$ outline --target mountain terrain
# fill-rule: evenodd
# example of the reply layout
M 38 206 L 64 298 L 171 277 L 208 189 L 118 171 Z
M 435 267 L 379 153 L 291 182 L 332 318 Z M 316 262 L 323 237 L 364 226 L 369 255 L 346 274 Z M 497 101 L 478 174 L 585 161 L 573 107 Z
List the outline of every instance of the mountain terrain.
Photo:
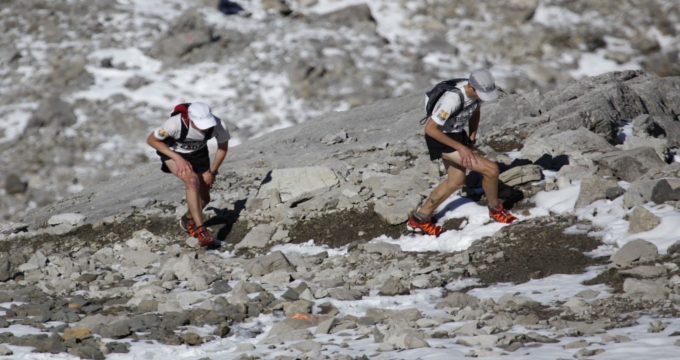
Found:
M 680 76 L 678 65 L 680 11 L 676 1 L 574 1 L 554 0 L 472 1 L 454 2 L 447 1 L 329 0 L 244 0 L 235 5 L 243 10 L 230 16 L 219 10 L 218 0 L 145 0 L 93 1 L 3 0 L 0 15 L 0 76 L 1 86 L 0 159 L 0 214 L 3 220 L 19 221 L 28 211 L 58 201 L 89 186 L 155 161 L 155 154 L 144 142 L 145 137 L 168 116 L 175 104 L 201 100 L 210 104 L 216 114 L 229 124 L 233 146 L 271 131 L 371 103 L 381 99 L 422 92 L 442 79 L 467 76 L 474 68 L 491 68 L 500 86 L 509 94 L 549 91 L 581 78 L 611 71 L 640 70 L 657 77 Z
M 231 149 L 206 210 L 216 246 L 203 250 L 177 226 L 177 219 L 186 208 L 182 183 L 159 171 L 159 163 L 143 165 L 31 213 L 20 222 L 8 222 L 2 227 L 0 289 L 4 307 L 1 351 L 31 358 L 29 351 L 88 359 L 184 357 L 219 359 L 396 359 L 516 356 L 596 358 L 639 358 L 649 342 L 655 343 L 658 357 L 671 359 L 680 342 L 674 339 L 680 332 L 680 238 L 675 225 L 680 217 L 680 163 L 676 159 L 680 103 L 680 77 L 657 78 L 640 71 L 623 71 L 586 78 L 550 92 L 506 95 L 484 105 L 479 151 L 498 163 L 502 170 L 501 198 L 520 221 L 508 226 L 490 221 L 482 192 L 457 193 L 438 210 L 437 221 L 451 229 L 439 237 L 408 234 L 403 223 L 442 178 L 441 164 L 429 160 L 418 120 L 422 110 L 420 93 L 384 100 L 263 135 Z M 471 172 L 466 188 L 479 189 L 479 179 Z

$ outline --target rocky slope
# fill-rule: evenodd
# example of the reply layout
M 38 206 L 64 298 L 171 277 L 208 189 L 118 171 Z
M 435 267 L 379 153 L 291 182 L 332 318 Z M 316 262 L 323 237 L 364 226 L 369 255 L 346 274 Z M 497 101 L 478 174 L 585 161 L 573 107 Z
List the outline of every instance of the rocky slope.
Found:
M 619 69 L 642 69 L 655 76 L 678 76 L 679 12 L 675 0 L 634 1 L 593 1 L 521 0 L 500 3 L 493 1 L 370 1 L 293 0 L 241 1 L 242 13 L 227 16 L 217 10 L 217 0 L 87 1 L 3 0 L 0 15 L 0 80 L 2 84 L 0 135 L 0 215 L 4 220 L 19 221 L 28 210 L 42 207 L 116 175 L 129 172 L 144 163 L 156 161 L 143 140 L 176 103 L 199 100 L 210 102 L 216 113 L 229 122 L 236 144 L 263 133 L 313 119 L 334 110 L 345 110 L 372 103 L 380 99 L 412 94 L 443 78 L 466 75 L 474 67 L 491 67 L 507 94 L 549 91 L 584 76 Z
M 149 340 L 162 344 L 191 346 L 258 337 L 256 341 L 230 346 L 214 358 L 351 359 L 378 354 L 385 358 L 404 358 L 408 350 L 426 348 L 434 354 L 493 356 L 560 344 L 553 354 L 589 359 L 636 338 L 620 334 L 617 329 L 645 325 L 651 334 L 676 336 L 680 306 L 680 242 L 661 248 L 644 239 L 645 233 L 661 225 L 649 205 L 677 212 L 680 205 L 680 163 L 672 160 L 680 137 L 680 77 L 660 78 L 629 70 L 587 78 L 550 92 L 507 95 L 484 105 L 480 151 L 501 164 L 502 198 L 522 220 L 453 252 L 410 252 L 386 240 L 404 235 L 403 222 L 442 177 L 440 166 L 428 160 L 419 122 L 421 94 L 385 100 L 267 134 L 230 150 L 207 211 L 214 236 L 221 240 L 221 248 L 202 250 L 174 224 L 184 208 L 181 184 L 157 170 L 158 164 L 143 165 L 56 203 L 29 213 L 21 222 L 4 222 L 1 229 L 0 298 L 7 304 L 0 326 L 28 325 L 46 332 L 39 335 L 0 334 L 1 342 L 54 354 L 67 352 L 80 358 L 99 359 L 130 351 L 136 341 Z M 627 243 L 610 256 L 586 256 L 603 244 L 592 219 L 596 214 L 555 213 L 532 215 L 534 193 L 564 189 L 581 183 L 575 208 L 582 209 L 599 200 L 618 202 L 627 210 L 628 232 L 641 238 Z M 588 271 L 584 290 L 547 305 L 535 299 L 542 294 L 506 294 L 495 300 L 483 295 L 487 287 L 509 282 L 521 283 L 560 274 L 580 274 Z M 274 246 L 311 241 L 328 246 L 327 251 L 306 253 L 277 250 Z M 393 304 L 348 310 L 344 305 L 394 297 L 400 299 Z M 455 230 L 471 218 L 447 219 L 447 226 Z M 261 320 L 269 315 L 276 320 L 270 329 Z M 473 173 L 468 178 L 469 188 L 479 187 Z M 519 150 L 519 156 L 508 157 L 508 150 Z M 599 274 L 586 269 L 598 265 Z M 473 199 L 483 205 L 483 195 Z

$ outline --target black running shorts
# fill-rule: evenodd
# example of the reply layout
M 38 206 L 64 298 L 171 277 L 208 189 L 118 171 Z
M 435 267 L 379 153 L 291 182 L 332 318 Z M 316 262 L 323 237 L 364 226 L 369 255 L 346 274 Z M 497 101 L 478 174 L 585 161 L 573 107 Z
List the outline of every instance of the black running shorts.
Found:
M 431 160 L 435 160 L 441 158 L 443 153 L 451 153 L 457 151 L 449 146 L 445 145 L 426 134 L 425 137 L 426 142 L 429 152 Z M 464 129 L 463 131 L 455 133 L 445 133 L 445 135 L 454 140 L 466 146 L 469 146 L 470 140 Z
M 210 170 L 210 161 L 209 152 L 207 146 L 206 146 L 201 149 L 190 153 L 177 153 L 180 155 L 191 164 L 194 172 L 198 174 L 201 174 L 209 170 Z M 157 151 L 162 163 L 161 170 L 166 173 L 171 173 L 165 162 L 171 159 L 165 155 Z

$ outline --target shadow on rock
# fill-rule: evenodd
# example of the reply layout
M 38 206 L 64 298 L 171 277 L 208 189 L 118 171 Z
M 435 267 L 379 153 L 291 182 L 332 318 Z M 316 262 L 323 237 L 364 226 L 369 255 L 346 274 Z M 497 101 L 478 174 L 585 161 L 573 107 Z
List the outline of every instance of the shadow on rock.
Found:
M 222 241 L 226 241 L 232 243 L 231 235 L 238 220 L 241 212 L 245 209 L 246 199 L 235 201 L 233 209 L 223 208 L 225 209 L 219 209 L 212 207 L 207 208 L 207 210 L 211 210 L 215 212 L 216 216 L 206 221 L 205 224 L 208 227 L 222 225 L 219 230 L 215 238 Z M 231 241 L 227 241 L 229 237 Z M 243 234 L 242 238 L 246 234 Z

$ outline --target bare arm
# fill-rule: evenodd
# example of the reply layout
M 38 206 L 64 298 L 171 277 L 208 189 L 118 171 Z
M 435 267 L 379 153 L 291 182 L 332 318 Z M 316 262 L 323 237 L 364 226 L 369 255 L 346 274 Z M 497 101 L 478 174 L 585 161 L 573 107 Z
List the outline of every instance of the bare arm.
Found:
M 470 133 L 469 132 L 469 136 L 470 140 L 474 141 L 476 139 L 478 126 L 480 121 L 481 115 L 481 106 L 478 106 L 472 116 L 469 120 L 468 124 Z
M 156 137 L 153 132 L 147 137 L 147 144 L 161 153 L 167 156 L 171 159 L 177 164 L 178 172 L 177 176 L 183 179 L 188 174 L 193 171 L 191 164 L 182 157 L 177 153 L 169 148 L 167 144 L 157 138 Z
M 214 158 L 214 160 L 209 172 L 203 174 L 204 180 L 212 189 L 212 185 L 216 177 L 211 174 L 217 172 L 221 165 L 227 154 L 229 145 L 228 141 L 218 144 L 218 148 Z

